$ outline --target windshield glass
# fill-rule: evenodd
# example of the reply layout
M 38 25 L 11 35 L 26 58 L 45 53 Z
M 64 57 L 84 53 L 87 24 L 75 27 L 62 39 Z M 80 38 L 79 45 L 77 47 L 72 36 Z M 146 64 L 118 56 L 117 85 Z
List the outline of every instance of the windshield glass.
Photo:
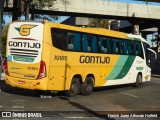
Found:
M 148 44 L 144 43 L 143 46 L 144 46 L 144 50 L 146 58 L 146 62 L 148 66 L 150 66 L 151 58 L 151 52 L 146 49 L 150 48 L 150 46 Z

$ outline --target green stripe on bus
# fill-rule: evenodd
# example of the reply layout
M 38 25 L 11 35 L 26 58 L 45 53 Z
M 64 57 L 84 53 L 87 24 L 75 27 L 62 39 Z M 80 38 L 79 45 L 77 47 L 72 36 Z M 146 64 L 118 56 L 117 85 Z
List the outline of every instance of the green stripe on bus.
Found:
M 135 56 L 129 56 L 126 62 L 125 63 L 125 64 L 122 69 L 120 73 L 119 74 L 115 79 L 121 79 L 126 76 L 130 69 L 135 59 Z
M 118 60 L 115 66 L 112 71 L 109 75 L 109 76 L 106 77 L 105 80 L 111 80 L 112 78 L 112 80 L 116 78 L 118 76 L 122 69 L 124 65 L 127 60 L 128 56 L 123 56 L 121 55 Z
M 139 38 L 127 37 L 128 41 L 129 40 L 141 41 Z

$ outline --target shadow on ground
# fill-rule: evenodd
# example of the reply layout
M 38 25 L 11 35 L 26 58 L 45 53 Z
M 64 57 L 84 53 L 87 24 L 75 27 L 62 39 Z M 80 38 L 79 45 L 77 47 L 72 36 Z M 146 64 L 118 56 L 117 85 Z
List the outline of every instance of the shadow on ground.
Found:
M 96 117 L 106 120 L 116 120 L 112 118 L 110 118 L 108 116 L 108 114 L 104 114 L 103 112 L 103 114 L 97 111 L 94 111 L 88 108 L 87 107 L 75 102 L 71 101 L 68 97 L 60 96 L 59 98 L 62 100 L 66 101 L 73 106 L 84 111 L 86 113 L 86 117 Z
M 46 96 L 51 96 L 51 97 L 63 95 L 65 96 L 64 92 L 59 92 L 55 94 L 56 93 L 52 93 L 48 91 L 31 90 L 24 89 L 11 87 L 12 86 L 6 85 L 6 84 L 4 80 L 0 80 L 0 87 L 1 91 L 6 93 L 19 95 L 24 96 L 39 97 L 42 95 L 43 97 L 43 95 Z M 116 89 L 131 87 L 131 85 L 129 84 L 125 85 L 120 85 L 105 87 L 100 87 L 94 88 L 94 92 L 105 91 Z
M 18 95 L 22 96 L 26 96 L 37 97 L 41 98 L 41 96 L 44 97 L 48 98 L 47 97 L 47 96 L 50 97 L 48 96 L 55 97 L 53 96 L 58 96 L 62 93 L 61 92 L 57 94 L 54 94 L 47 91 L 33 90 L 24 89 L 12 87 L 6 84 L 4 80 L 0 80 L 0 89 L 1 91 L 6 93 Z

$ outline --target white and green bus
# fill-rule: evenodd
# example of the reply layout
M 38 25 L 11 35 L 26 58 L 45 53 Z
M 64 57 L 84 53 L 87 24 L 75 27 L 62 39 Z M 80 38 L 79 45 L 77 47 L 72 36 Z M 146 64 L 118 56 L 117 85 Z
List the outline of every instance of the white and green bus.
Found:
M 4 69 L 6 76 L 6 83 L 14 87 L 36 90 L 53 91 L 65 91 L 68 96 L 74 96 L 80 93 L 84 95 L 90 95 L 94 87 L 108 86 L 133 83 L 136 87 L 142 82 L 150 81 L 151 75 L 151 69 L 148 65 L 147 55 L 148 51 L 153 51 L 149 48 L 149 44 L 145 39 L 140 36 L 128 34 L 116 31 L 109 30 L 97 28 L 83 28 L 66 25 L 47 22 L 42 23 L 34 22 L 28 22 L 25 21 L 21 22 L 15 22 L 10 25 L 8 33 L 6 59 L 4 63 Z

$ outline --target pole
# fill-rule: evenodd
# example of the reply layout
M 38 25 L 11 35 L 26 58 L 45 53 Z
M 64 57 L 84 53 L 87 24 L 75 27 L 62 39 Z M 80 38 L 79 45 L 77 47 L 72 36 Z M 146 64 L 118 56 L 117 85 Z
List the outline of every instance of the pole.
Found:
M 1 44 L 2 34 L 2 24 L 3 16 L 4 4 L 4 0 L 0 0 L 0 52 L 2 52 L 1 50 L 2 46 Z M 1 81 L 2 69 L 2 65 L 0 65 L 0 79 Z M 0 55 L 0 57 L 1 59 L 2 57 Z M 2 63 L 2 58 L 1 60 Z M 1 55 L 1 53 L 0 54 Z
M 157 40 L 158 38 L 157 43 L 157 51 L 160 52 L 160 25 L 158 25 L 158 36 Z
M 13 3 L 13 15 L 12 19 L 13 21 L 18 20 L 18 11 L 17 6 L 18 8 L 18 0 L 14 0 Z

